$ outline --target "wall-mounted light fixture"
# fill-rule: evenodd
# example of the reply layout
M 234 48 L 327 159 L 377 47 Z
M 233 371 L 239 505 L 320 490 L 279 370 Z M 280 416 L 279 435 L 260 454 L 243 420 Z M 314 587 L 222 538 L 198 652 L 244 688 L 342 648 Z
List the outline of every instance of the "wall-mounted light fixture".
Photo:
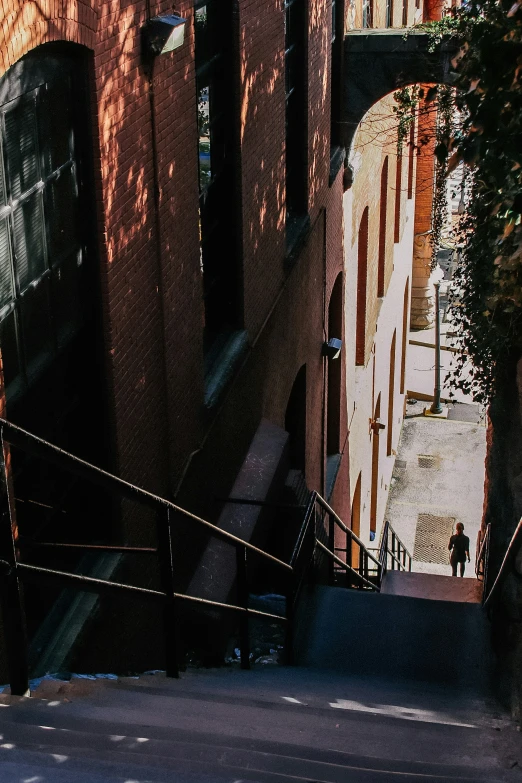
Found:
M 386 428 L 386 426 L 382 421 L 381 419 L 377 418 L 378 419 L 370 420 L 370 427 L 374 433 L 378 433 Z
M 322 348 L 322 355 L 327 357 L 328 359 L 333 360 L 339 358 L 341 352 L 342 346 L 342 340 L 337 338 L 331 338 L 328 342 L 324 342 Z
M 171 15 L 158 16 L 148 19 L 142 29 L 142 38 L 143 54 L 153 57 L 170 52 L 180 47 L 184 41 L 185 28 L 187 20 L 176 14 L 169 14 Z

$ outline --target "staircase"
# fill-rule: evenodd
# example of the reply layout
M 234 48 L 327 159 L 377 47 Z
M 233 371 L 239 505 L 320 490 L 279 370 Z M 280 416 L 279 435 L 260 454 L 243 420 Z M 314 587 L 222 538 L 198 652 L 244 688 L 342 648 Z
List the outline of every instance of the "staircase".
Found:
M 387 523 L 377 552 L 370 552 L 317 493 L 312 492 L 290 563 L 286 563 L 205 521 L 191 516 L 191 521 L 236 550 L 235 604 L 176 592 L 171 535 L 174 516 L 189 513 L 78 460 L 0 420 L 4 441 L 30 449 L 158 512 L 158 547 L 151 550 L 126 545 L 82 544 L 83 549 L 159 556 L 161 591 L 31 565 L 20 560 L 6 513 L 0 531 L 4 560 L 0 560 L 1 593 L 13 693 L 24 693 L 27 684 L 20 579 L 51 578 L 83 590 L 114 590 L 139 600 L 151 600 L 163 606 L 168 678 L 161 674 L 114 680 L 45 681 L 28 696 L 0 694 L 0 783 L 191 783 L 197 781 L 316 781 L 320 783 L 424 783 L 520 780 L 522 761 L 519 734 L 490 696 L 491 665 L 488 622 L 480 601 L 480 585 L 473 581 L 410 573 L 411 557 Z M 178 676 L 179 650 L 174 624 L 178 606 L 189 604 L 210 612 L 233 612 L 239 623 L 240 664 L 217 670 L 193 670 Z M 249 618 L 286 628 L 285 659 L 300 666 L 257 665 L 249 672 Z M 277 614 L 252 607 L 247 564 L 251 558 L 278 568 L 286 593 Z M 79 546 L 68 542 L 39 542 L 40 548 Z M 3 490 L 9 500 L 9 477 L 4 465 Z
M 479 691 L 380 676 L 364 677 L 328 669 L 270 666 L 247 672 L 237 669 L 203 670 L 186 673 L 182 680 L 169 680 L 160 675 L 110 682 L 96 682 L 85 693 L 85 681 L 74 681 L 69 685 L 47 684 L 39 699 L 0 697 L 0 783 L 178 783 L 208 781 L 318 781 L 329 783 L 429 783 L 486 781 L 493 783 L 520 779 L 520 771 L 511 767 L 519 758 L 519 735 Z

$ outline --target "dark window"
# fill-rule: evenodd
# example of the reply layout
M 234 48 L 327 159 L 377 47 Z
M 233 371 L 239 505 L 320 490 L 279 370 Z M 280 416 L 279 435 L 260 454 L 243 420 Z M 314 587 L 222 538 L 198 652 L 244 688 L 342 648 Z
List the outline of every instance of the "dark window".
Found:
M 408 0 L 403 0 L 402 17 L 402 26 L 407 26 L 408 20 Z
M 388 176 L 388 155 L 386 157 L 381 170 L 380 212 L 379 217 L 379 237 L 378 260 L 378 268 L 377 297 L 384 297 L 385 282 L 386 256 L 387 242 L 386 243 L 387 228 Z
M 286 197 L 287 217 L 290 221 L 297 216 L 306 213 L 307 207 L 306 137 L 307 129 L 306 90 L 306 51 L 307 29 L 307 11 L 306 0 L 284 0 L 285 26 L 285 79 L 286 101 Z
M 357 287 L 356 310 L 356 364 L 361 365 L 365 364 L 366 344 L 366 310 L 367 288 L 368 256 L 369 224 L 369 208 L 365 207 L 359 226 L 358 237 L 358 268 Z
M 394 243 L 400 243 L 401 223 L 401 211 L 402 171 L 403 161 L 402 152 L 397 155 L 396 167 L 395 198 L 394 227 Z
M 369 28 L 373 27 L 373 0 L 363 0 L 362 13 L 362 28 Z
M 386 0 L 385 24 L 388 28 L 393 26 L 393 0 Z
M 234 228 L 235 218 L 234 182 L 233 67 L 232 54 L 233 46 L 232 1 L 209 0 L 195 4 L 195 40 L 198 140 L 202 275 L 203 279 L 205 350 L 210 364 L 217 345 L 238 326 L 237 233 Z
M 415 110 L 413 113 L 413 119 L 410 126 L 409 143 L 408 172 L 408 199 L 413 198 L 413 186 L 414 164 L 415 149 L 416 121 Z
M 70 73 L 65 65 L 58 76 L 44 78 L 45 68 L 31 70 L 32 87 L 23 92 L 13 87 L 11 91 L 19 94 L 9 101 L 9 94 L 0 109 L 0 130 L 2 153 L 0 157 L 0 321 L 2 353 L 8 401 L 16 397 L 51 364 L 57 354 L 77 332 L 83 321 L 83 305 L 79 294 L 84 252 L 78 221 L 78 199 L 77 164 L 72 113 L 73 91 Z
M 331 136 L 330 138 L 331 148 L 340 146 L 341 142 L 341 117 L 342 95 L 342 62 L 344 27 L 344 4 L 343 0 L 332 0 L 332 27 L 331 50 Z

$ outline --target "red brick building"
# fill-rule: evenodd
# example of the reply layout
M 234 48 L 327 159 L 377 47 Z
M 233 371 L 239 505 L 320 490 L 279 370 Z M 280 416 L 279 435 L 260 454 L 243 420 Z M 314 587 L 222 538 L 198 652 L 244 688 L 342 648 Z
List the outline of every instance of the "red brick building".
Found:
M 351 498 L 348 432 L 347 378 L 354 377 L 352 332 L 344 323 L 356 311 L 356 281 L 346 287 L 344 232 L 347 204 L 343 197 L 344 151 L 340 146 L 342 41 L 346 27 L 412 24 L 422 12 L 413 0 L 400 9 L 347 0 L 181 1 L 175 12 L 186 20 L 184 43 L 174 51 L 153 58 L 144 56 L 143 29 L 151 18 L 174 11 L 165 2 L 77 2 L 73 0 L 9 1 L 2 4 L 0 106 L 3 156 L 0 252 L 2 298 L 0 315 L 7 418 L 126 479 L 230 528 L 243 523 L 226 499 L 240 491 L 249 498 L 299 501 L 305 484 L 328 498 L 348 524 Z M 49 480 L 40 467 L 14 461 L 19 498 L 34 505 L 21 516 L 20 532 L 70 535 L 71 527 L 53 512 L 43 521 L 32 508 L 37 502 L 70 518 L 73 503 L 83 500 L 74 535 L 99 540 L 122 535 L 130 543 L 149 539 L 148 522 L 127 510 L 120 514 L 84 489 Z M 191 547 L 185 533 L 184 580 L 189 584 L 203 541 Z M 327 359 L 322 345 L 333 337 L 344 339 L 340 358 Z M 371 203 L 381 194 L 380 176 L 364 185 Z M 369 330 L 357 362 L 366 366 L 373 347 Z M 379 297 L 391 283 L 393 262 L 387 260 Z M 392 365 L 400 368 L 405 359 L 400 335 Z M 369 306 L 368 324 L 375 324 L 377 300 Z M 391 249 L 394 215 L 391 210 L 387 241 Z M 403 328 L 404 285 L 398 303 Z M 366 454 L 371 446 L 358 440 L 354 445 Z M 245 535 L 254 535 L 258 511 Z M 409 181 L 405 158 L 403 182 Z M 390 162 L 390 184 L 396 167 Z

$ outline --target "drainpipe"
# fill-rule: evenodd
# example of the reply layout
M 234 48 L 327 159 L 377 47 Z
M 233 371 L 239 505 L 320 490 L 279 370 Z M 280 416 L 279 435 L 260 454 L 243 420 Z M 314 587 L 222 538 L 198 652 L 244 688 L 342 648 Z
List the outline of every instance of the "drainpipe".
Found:
M 151 132 L 152 164 L 153 170 L 153 191 L 155 234 L 155 248 L 158 296 L 159 300 L 158 308 L 160 323 L 160 329 L 163 340 L 162 349 L 163 354 L 161 364 L 162 382 L 164 389 L 164 406 L 166 427 L 162 427 L 163 450 L 166 456 L 166 464 L 163 477 L 166 496 L 171 497 L 170 478 L 170 446 L 171 420 L 169 408 L 168 380 L 166 362 L 166 334 L 164 292 L 162 270 L 162 257 L 160 207 L 161 202 L 160 191 L 155 108 L 154 71 L 155 58 L 150 56 L 144 64 L 144 70 L 148 81 L 149 105 Z M 146 20 L 149 21 L 152 17 L 151 2 L 146 0 Z

